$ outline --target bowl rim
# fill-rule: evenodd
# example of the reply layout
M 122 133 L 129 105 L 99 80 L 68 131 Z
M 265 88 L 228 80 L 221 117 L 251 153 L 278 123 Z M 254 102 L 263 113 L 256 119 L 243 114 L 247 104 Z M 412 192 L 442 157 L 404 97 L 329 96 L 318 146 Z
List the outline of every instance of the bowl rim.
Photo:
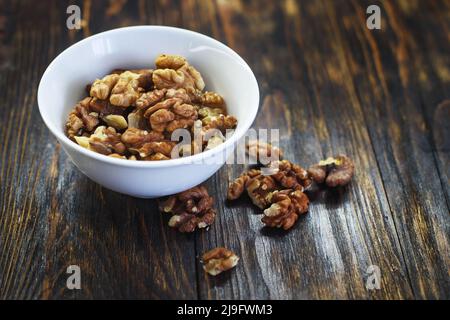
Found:
M 182 28 L 158 25 L 137 25 L 112 29 L 95 34 L 77 42 L 65 49 L 52 60 L 42 75 L 38 88 L 37 97 L 38 106 L 41 117 L 46 125 L 54 136 L 62 143 L 72 148 L 78 152 L 102 162 L 126 167 L 145 168 L 171 167 L 188 164 L 203 164 L 208 163 L 208 159 L 226 150 L 241 139 L 251 126 L 255 120 L 259 107 L 260 96 L 258 83 L 253 72 L 243 58 L 232 49 L 221 42 L 213 38 L 198 32 Z M 256 108 L 250 110 L 251 114 L 247 123 L 241 123 L 241 129 L 234 132 L 225 142 L 214 148 L 191 156 L 174 159 L 155 161 L 137 161 L 110 157 L 87 149 L 79 145 L 67 137 L 62 130 L 48 120 L 44 115 L 42 109 L 44 104 L 42 100 L 41 89 L 45 83 L 49 75 L 55 67 L 57 61 L 69 54 L 72 49 L 92 40 L 109 34 L 116 33 L 131 32 L 142 29 L 153 30 L 168 30 L 174 32 L 180 32 L 190 36 L 200 37 L 212 42 L 226 52 L 238 60 L 243 68 L 250 74 L 251 78 L 252 86 L 255 90 L 256 100 Z

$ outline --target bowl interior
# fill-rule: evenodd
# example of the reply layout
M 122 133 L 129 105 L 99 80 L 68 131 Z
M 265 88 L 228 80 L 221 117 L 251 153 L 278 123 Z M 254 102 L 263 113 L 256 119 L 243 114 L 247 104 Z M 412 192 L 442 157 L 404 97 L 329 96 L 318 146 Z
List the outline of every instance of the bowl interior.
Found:
M 141 26 L 118 29 L 98 34 L 79 42 L 65 50 L 50 65 L 42 78 L 38 94 L 39 106 L 42 117 L 53 133 L 60 139 L 67 139 L 64 135 L 64 123 L 69 112 L 78 101 L 86 95 L 84 88 L 89 83 L 96 79 L 105 75 L 115 68 L 153 68 L 156 56 L 162 53 L 183 55 L 196 68 L 200 71 L 206 84 L 206 90 L 216 91 L 224 97 L 227 104 L 228 112 L 238 118 L 238 125 L 235 136 L 242 136 L 254 120 L 259 102 L 259 94 L 257 84 L 253 74 L 247 64 L 233 51 L 216 40 L 194 32 L 176 28 L 153 26 Z

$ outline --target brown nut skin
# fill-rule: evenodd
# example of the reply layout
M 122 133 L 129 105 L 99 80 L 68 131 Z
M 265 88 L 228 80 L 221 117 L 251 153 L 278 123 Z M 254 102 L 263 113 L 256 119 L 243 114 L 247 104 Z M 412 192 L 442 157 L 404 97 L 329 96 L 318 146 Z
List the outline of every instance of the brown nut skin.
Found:
M 192 101 L 191 97 L 189 95 L 185 89 L 183 88 L 174 89 L 172 88 L 173 89 L 168 89 L 166 93 L 166 97 L 167 99 L 174 98 L 178 99 L 181 103 L 186 103 L 190 104 Z
M 160 160 L 165 160 L 170 159 L 172 149 L 173 149 L 177 142 L 171 141 L 153 141 L 144 143 L 141 147 L 136 150 L 140 157 L 143 158 L 150 157 L 145 160 L 153 160 L 151 161 Z
M 219 247 L 204 253 L 201 258 L 201 262 L 203 263 L 203 268 L 209 275 L 215 276 L 223 272 L 231 269 L 237 265 L 239 258 L 235 253 L 228 249 L 223 247 Z
M 119 79 L 119 75 L 117 74 L 110 74 L 104 77 L 105 78 L 95 80 L 93 84 L 90 87 L 90 96 L 103 100 L 108 99 L 110 93 L 113 88 L 117 83 Z
M 222 96 L 217 93 L 208 91 L 207 91 L 201 95 L 201 104 L 204 106 L 218 108 L 225 108 L 225 102 Z
M 152 91 L 144 93 L 137 99 L 136 103 L 136 107 L 139 109 L 144 109 L 152 106 L 159 102 L 163 99 L 165 95 L 167 90 L 165 89 L 157 90 L 157 89 Z
M 139 79 L 140 75 L 136 73 L 130 71 L 126 71 L 120 74 L 118 81 L 111 90 L 111 94 L 109 100 L 113 105 L 123 107 L 128 107 L 135 104 L 136 101 L 139 97 L 142 90 L 139 86 Z
M 155 63 L 158 69 L 153 72 L 152 79 L 154 84 L 157 89 L 167 88 L 168 89 L 172 88 L 175 89 L 182 88 L 186 89 L 189 93 L 203 90 L 205 85 L 201 75 L 194 67 L 190 66 L 186 59 L 182 57 L 174 55 L 164 55 L 164 54 L 157 57 Z
M 161 132 L 165 131 L 165 130 L 169 123 L 175 119 L 175 114 L 172 112 L 168 110 L 164 109 L 160 109 L 152 114 L 149 119 L 150 123 L 151 126 L 154 131 Z
M 155 60 L 155 64 L 158 69 L 172 69 L 176 70 L 180 68 L 184 65 L 188 63 L 186 59 L 183 57 L 178 55 L 160 54 Z
M 270 203 L 270 196 L 273 191 L 277 190 L 278 186 L 275 180 L 270 176 L 266 176 L 262 174 L 249 179 L 246 183 L 246 189 L 249 196 L 253 203 L 257 206 L 262 209 L 266 208 Z
M 152 114 L 161 109 L 164 109 L 169 110 L 174 104 L 179 102 L 180 101 L 176 98 L 171 98 L 160 101 L 147 109 L 144 114 L 144 117 L 149 118 Z
M 227 194 L 227 199 L 230 200 L 234 200 L 240 197 L 245 190 L 248 180 L 255 177 L 259 175 L 261 175 L 261 171 L 257 169 L 253 169 L 251 170 L 242 174 L 231 183 L 230 182 Z
M 307 171 L 300 166 L 293 163 L 287 160 L 282 160 L 273 162 L 269 166 L 269 168 L 274 168 L 275 173 L 271 176 L 285 189 L 294 189 L 298 190 L 303 191 L 309 188 L 312 182 L 309 176 Z
M 213 198 L 209 196 L 206 188 L 202 186 L 198 186 L 169 197 L 164 200 L 160 201 L 159 207 L 160 211 L 173 214 L 169 221 L 169 226 L 177 229 L 181 232 L 192 232 L 199 228 L 205 228 L 211 225 L 214 221 L 216 213 L 213 207 Z
M 282 228 L 286 230 L 290 229 L 298 219 L 299 215 L 306 213 L 308 211 L 309 201 L 308 197 L 302 192 L 298 190 L 291 190 L 287 189 L 287 190 L 278 191 L 273 193 L 271 199 L 271 206 L 264 210 L 264 216 L 261 221 L 267 226 L 270 227 Z
M 150 142 L 156 141 L 160 141 L 164 139 L 164 137 L 161 133 L 153 131 L 148 131 L 135 128 L 129 128 L 122 134 L 121 138 L 122 142 L 129 148 L 133 148 L 138 149 L 144 144 Z
M 84 148 L 110 156 L 123 159 L 153 161 L 168 160 L 172 157 L 171 144 L 167 143 L 174 131 L 181 128 L 187 129 L 194 136 L 194 127 L 199 127 L 200 139 L 196 139 L 187 147 L 176 154 L 186 156 L 208 150 L 222 143 L 225 138 L 225 130 L 235 128 L 238 120 L 226 114 L 226 104 L 222 96 L 214 92 L 203 92 L 205 85 L 201 75 L 185 58 L 180 56 L 163 54 L 157 57 L 155 62 L 157 69 L 114 69 L 107 75 L 86 86 L 86 92 L 89 96 L 77 104 L 69 115 L 66 124 L 65 133 L 72 140 Z M 106 139 L 106 127 L 111 127 L 117 130 L 115 137 Z M 201 109 L 202 114 L 198 120 Z M 95 133 L 101 126 L 101 130 Z
M 109 155 L 115 153 L 123 156 L 126 151 L 126 146 L 122 143 L 121 138 L 121 134 L 116 131 L 113 127 L 100 127 L 96 129 L 96 133 L 99 128 L 104 128 L 101 135 L 92 134 L 89 139 L 90 149 L 94 151 L 105 155 Z
M 320 184 L 325 182 L 326 186 L 331 187 L 341 187 L 347 185 L 351 180 L 354 174 L 354 164 L 352 160 L 348 157 L 344 155 L 339 155 L 335 157 L 323 160 L 317 164 L 311 166 L 308 170 L 309 175 L 315 182 Z
M 92 98 L 89 103 L 89 109 L 94 112 L 98 113 L 100 117 L 101 118 L 108 115 L 123 115 L 125 114 L 125 110 L 124 108 L 112 105 L 108 100 L 101 100 L 97 98 Z
M 93 98 L 87 97 L 76 104 L 75 108 L 69 115 L 68 119 L 66 123 L 66 132 L 70 139 L 75 136 L 79 136 L 85 132 L 90 132 L 94 131 L 95 127 L 99 124 L 98 113 L 91 112 L 89 105 L 92 99 Z

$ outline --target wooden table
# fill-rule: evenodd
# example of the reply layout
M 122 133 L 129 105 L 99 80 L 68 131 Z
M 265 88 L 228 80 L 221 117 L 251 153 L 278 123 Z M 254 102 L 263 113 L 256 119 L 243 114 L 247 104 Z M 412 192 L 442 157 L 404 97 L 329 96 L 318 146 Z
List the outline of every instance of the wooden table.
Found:
M 173 299 L 348 299 L 450 299 L 450 221 L 449 217 L 450 139 L 450 1 L 444 1 L 266 1 L 52 1 L 0 1 L 0 270 L 0 298 L 52 299 L 105 298 Z M 133 198 L 110 191 L 89 180 L 75 168 L 41 120 L 36 101 L 37 88 L 41 75 L 51 60 L 65 48 L 89 35 L 113 28 L 139 24 L 159 24 L 176 26 L 198 31 L 222 41 L 238 52 L 251 66 L 259 82 L 261 93 L 261 106 L 254 128 L 280 128 L 280 143 L 289 159 L 306 166 L 330 155 L 345 153 L 354 158 L 357 170 L 355 179 L 347 189 L 322 195 L 314 199 L 309 211 L 290 232 L 261 228 L 261 212 L 244 199 L 230 205 L 225 203 L 227 183 L 241 172 L 241 166 L 225 166 L 205 184 L 217 202 L 218 217 L 209 231 L 181 234 L 167 226 L 168 217 L 158 213 L 156 201 Z M 217 246 L 228 246 L 242 258 L 236 269 L 215 278 L 205 275 L 198 260 L 200 253 Z M 82 8 L 83 29 L 69 31 L 66 27 L 66 7 L 74 2 Z M 381 7 L 381 31 L 366 28 L 366 7 L 374 2 Z M 77 264 L 81 269 L 81 290 L 66 289 L 66 267 Z M 380 289 L 368 290 L 366 286 L 371 264 L 380 268 Z

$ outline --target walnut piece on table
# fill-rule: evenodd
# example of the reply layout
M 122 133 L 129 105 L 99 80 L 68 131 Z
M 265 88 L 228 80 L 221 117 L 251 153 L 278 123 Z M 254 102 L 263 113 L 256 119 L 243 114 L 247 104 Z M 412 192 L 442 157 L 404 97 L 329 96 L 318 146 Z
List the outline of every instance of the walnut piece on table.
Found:
M 290 229 L 298 219 L 299 215 L 306 213 L 308 210 L 309 200 L 306 194 L 303 193 L 304 189 L 308 188 L 311 183 L 306 170 L 301 167 L 286 160 L 273 162 L 268 171 L 272 174 L 264 174 L 265 171 L 258 169 L 252 169 L 242 174 L 229 185 L 227 196 L 228 200 L 234 200 L 238 198 L 246 191 L 253 203 L 260 208 L 264 210 L 264 216 L 261 221 L 267 226 L 272 227 L 282 228 L 286 230 Z
M 310 186 L 312 182 L 308 174 L 307 170 L 298 165 L 291 162 L 287 160 L 283 160 L 279 161 L 276 161 L 269 164 L 269 168 L 273 169 L 275 173 L 271 176 L 285 189 L 293 189 L 302 191 L 307 190 Z
M 164 200 L 160 201 L 159 206 L 160 211 L 166 213 L 171 213 L 172 215 L 168 223 L 170 227 L 176 228 L 181 232 L 192 232 L 199 228 L 205 228 L 211 225 L 214 221 L 216 215 L 216 211 L 213 207 L 213 198 L 208 193 L 207 189 L 203 186 L 197 186 L 190 189 L 174 195 L 170 196 Z
M 235 267 L 239 261 L 239 257 L 235 253 L 228 249 L 223 247 L 218 247 L 207 252 L 202 255 L 201 260 L 203 264 L 203 268 L 209 275 L 215 276 L 223 272 L 231 269 Z
M 344 186 L 348 184 L 351 180 L 354 174 L 354 164 L 352 160 L 348 157 L 344 155 L 339 155 L 335 157 L 330 157 L 312 166 L 308 170 L 308 174 L 315 182 L 320 184 L 325 183 L 329 187 L 333 187 Z
M 288 190 L 277 191 L 272 194 L 270 200 L 272 204 L 270 207 L 264 210 L 264 216 L 261 221 L 267 226 L 272 227 L 282 228 L 286 230 L 290 229 L 295 223 L 300 215 L 304 214 L 308 211 L 309 201 L 308 197 L 302 192 L 298 190 Z

